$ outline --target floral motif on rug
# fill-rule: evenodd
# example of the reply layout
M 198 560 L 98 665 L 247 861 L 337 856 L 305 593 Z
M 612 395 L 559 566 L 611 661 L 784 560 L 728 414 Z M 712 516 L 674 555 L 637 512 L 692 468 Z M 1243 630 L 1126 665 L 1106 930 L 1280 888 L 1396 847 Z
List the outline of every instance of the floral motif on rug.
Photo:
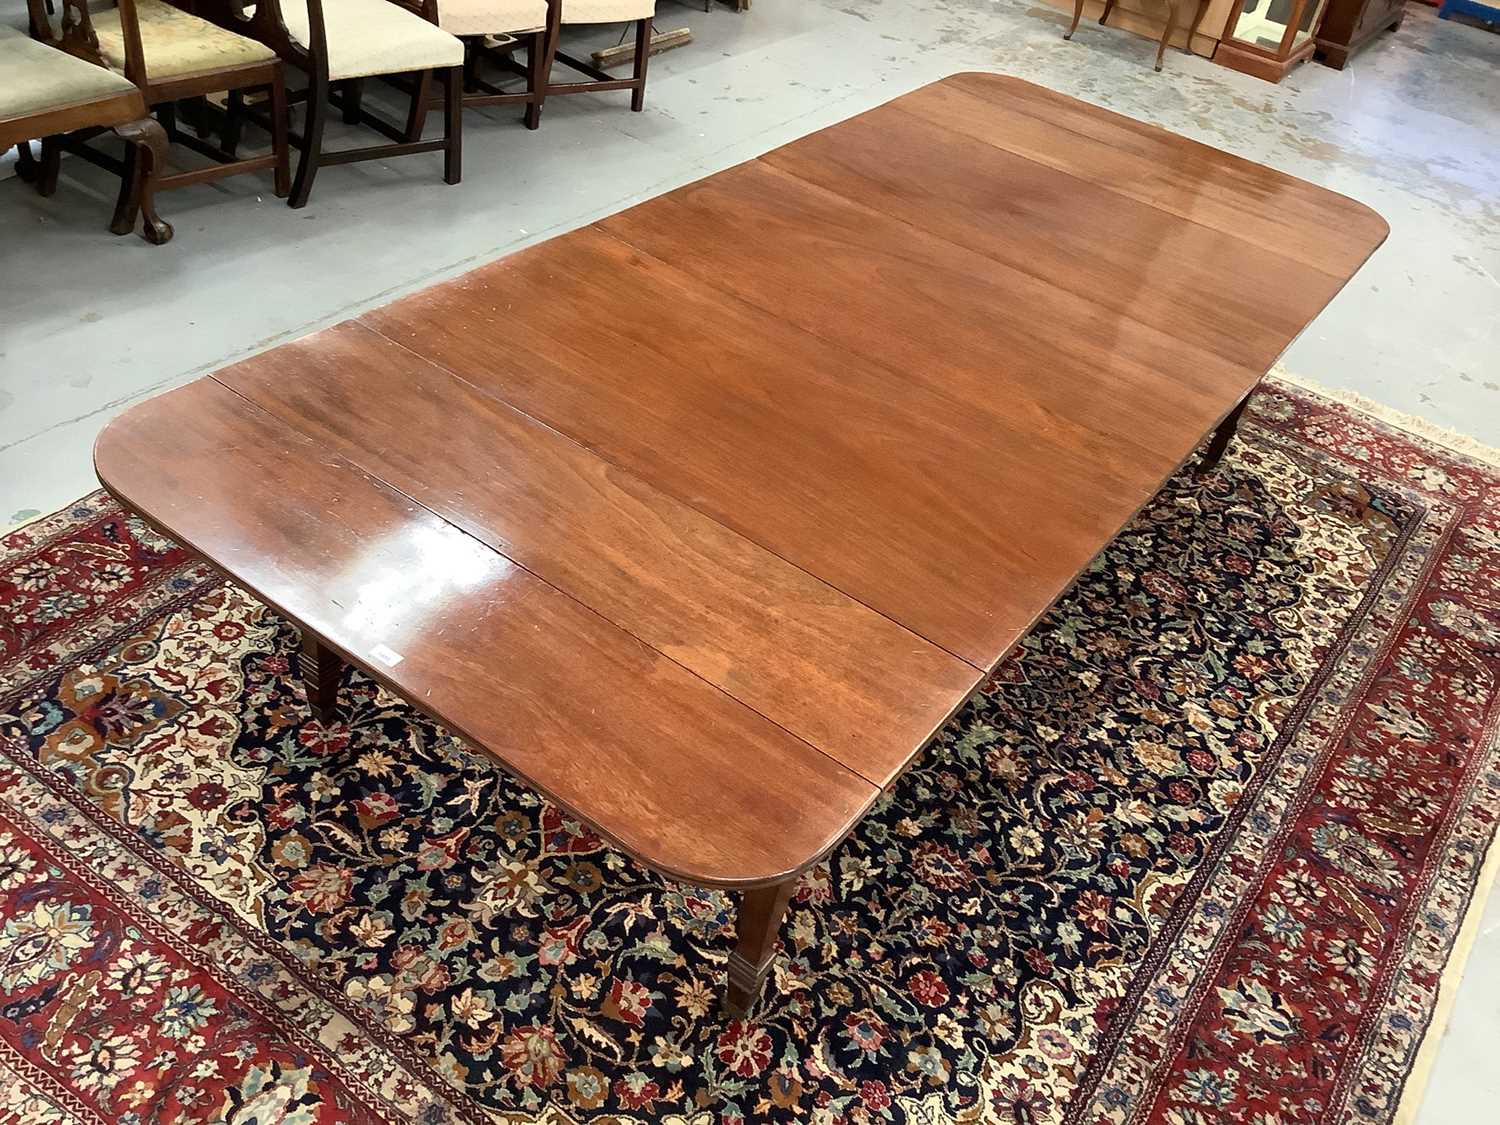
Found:
M 1305 392 L 1274 383 L 1262 389 L 1218 471 L 1176 476 L 1027 638 L 846 842 L 799 883 L 766 995 L 745 1020 L 725 1020 L 717 1006 L 735 911 L 727 895 L 664 883 L 358 673 L 344 682 L 336 725 L 313 722 L 293 670 L 296 630 L 99 494 L 3 539 L 0 556 L 0 1098 L 8 1121 L 278 1123 L 419 1121 L 1051 1123 L 1384 1122 L 1392 1118 L 1493 836 L 1500 804 L 1500 473 Z

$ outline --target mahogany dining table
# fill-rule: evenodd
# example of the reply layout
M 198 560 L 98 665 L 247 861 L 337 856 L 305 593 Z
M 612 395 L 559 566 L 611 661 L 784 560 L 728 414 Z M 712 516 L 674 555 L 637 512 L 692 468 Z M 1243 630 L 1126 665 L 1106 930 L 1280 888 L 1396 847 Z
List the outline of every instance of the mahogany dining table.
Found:
M 828 854 L 1117 532 L 1187 462 L 1211 470 L 1258 380 L 1387 236 L 1387 223 L 1365 206 L 1315 185 L 1012 77 L 966 72 L 932 84 L 751 160 L 138 404 L 105 428 L 94 451 L 99 479 L 116 498 L 299 626 L 308 701 L 318 722 L 335 723 L 342 667 L 354 664 L 648 867 L 676 881 L 742 892 L 725 1004 L 741 1013 L 759 996 L 797 877 Z

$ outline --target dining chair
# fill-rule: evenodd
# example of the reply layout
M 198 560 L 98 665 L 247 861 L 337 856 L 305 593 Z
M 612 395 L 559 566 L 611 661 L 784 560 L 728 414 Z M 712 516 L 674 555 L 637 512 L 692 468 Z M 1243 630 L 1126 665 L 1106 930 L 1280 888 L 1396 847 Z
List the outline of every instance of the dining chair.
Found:
M 1163 68 L 1164 53 L 1171 37 L 1178 25 L 1179 11 L 1179 0 L 1167 0 L 1168 12 L 1158 44 L 1153 70 L 1160 72 Z M 1192 53 L 1192 45 L 1212 0 L 1194 0 L 1195 14 L 1184 48 L 1187 53 Z M 1070 26 L 1063 36 L 1064 40 L 1070 40 L 1076 32 L 1085 7 L 1085 0 L 1074 0 L 1074 12 Z M 1105 0 L 1098 22 L 1101 26 L 1105 25 L 1115 6 L 1116 0 Z
M 447 32 L 461 39 L 465 45 L 464 107 L 482 107 L 505 104 L 525 104 L 523 119 L 528 128 L 538 128 L 545 78 L 543 65 L 546 58 L 548 11 L 547 0 L 391 0 L 410 7 Z M 483 66 L 487 61 L 525 79 L 524 89 L 508 91 L 497 87 L 483 77 Z M 514 60 L 514 51 L 525 47 L 527 64 L 524 68 Z
M 289 203 L 294 209 L 306 205 L 317 171 L 323 166 L 439 151 L 444 153 L 444 182 L 457 185 L 461 178 L 461 121 L 464 48 L 462 41 L 403 5 L 386 0 L 235 0 L 213 7 L 214 18 L 260 40 L 309 76 L 306 88 L 288 95 L 288 101 L 307 105 L 302 130 L 292 135 L 300 154 Z M 400 127 L 367 110 L 361 95 L 363 78 L 415 74 L 406 122 Z M 392 143 L 324 152 L 323 133 L 336 96 L 345 123 L 361 124 L 388 138 Z M 432 83 L 435 76 L 443 84 L 444 132 L 442 140 L 422 140 Z M 230 122 L 242 115 L 260 119 L 259 113 L 231 101 Z
M 543 74 L 544 84 L 536 108 L 539 117 L 542 101 L 552 96 L 622 90 L 631 90 L 631 110 L 639 112 L 644 106 L 646 83 L 655 0 L 548 0 L 548 19 Z M 635 44 L 632 77 L 625 79 L 617 78 L 589 63 L 558 50 L 561 27 L 566 26 L 634 22 Z M 554 62 L 585 76 L 585 81 L 555 83 L 550 79 Z
M 147 107 L 158 115 L 170 143 L 183 145 L 214 162 L 208 165 L 180 171 L 157 170 L 153 183 L 157 192 L 264 170 L 272 170 L 274 194 L 283 197 L 289 192 L 288 149 L 283 114 L 273 114 L 271 152 L 243 159 L 175 127 L 177 102 L 224 91 L 262 91 L 274 106 L 284 106 L 285 92 L 280 59 L 266 45 L 160 0 L 116 0 L 113 7 L 102 6 L 102 0 L 72 0 L 66 4 L 60 43 L 62 49 L 122 74 L 142 91 Z M 111 156 L 73 138 L 64 143 L 68 151 L 105 168 L 122 171 L 122 189 L 116 218 L 120 226 L 133 226 L 139 202 L 131 188 L 140 182 L 131 169 L 141 147 L 128 148 L 124 168 Z M 51 27 L 40 0 L 29 0 L 33 28 Z
M 18 145 L 25 155 L 17 167 L 22 179 L 30 179 L 41 195 L 50 196 L 56 189 L 59 167 L 58 137 L 113 131 L 131 150 L 142 149 L 142 155 L 132 162 L 132 174 L 139 180 L 133 190 L 145 219 L 144 237 L 156 245 L 170 240 L 173 228 L 158 217 L 154 205 L 155 176 L 165 163 L 167 140 L 162 126 L 149 117 L 142 91 L 126 77 L 60 49 L 60 34 L 44 18 L 35 39 L 14 28 L 0 25 L 0 154 Z M 43 139 L 43 154 L 40 162 L 30 158 L 30 141 Z M 121 228 L 118 209 L 110 228 L 115 234 L 130 234 L 134 224 Z M 87 20 L 86 9 L 69 7 L 69 21 Z M 40 9 L 42 0 L 31 0 Z

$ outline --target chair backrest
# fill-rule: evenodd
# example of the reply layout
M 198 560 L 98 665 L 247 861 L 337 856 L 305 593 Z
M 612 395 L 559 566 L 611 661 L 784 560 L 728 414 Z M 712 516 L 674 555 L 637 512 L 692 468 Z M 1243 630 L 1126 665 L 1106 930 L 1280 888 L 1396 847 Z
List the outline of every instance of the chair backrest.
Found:
M 44 0 L 27 0 L 30 23 L 33 37 L 97 65 L 107 65 L 100 52 L 98 40 L 90 19 L 89 0 L 64 0 L 60 18 L 48 16 Z M 116 0 L 125 50 L 125 77 L 143 89 L 146 83 L 146 70 L 135 0 Z
M 97 41 L 92 28 L 87 0 L 79 0 L 75 3 L 63 2 L 60 13 L 54 14 L 48 11 L 44 0 L 27 0 L 27 6 L 31 37 L 46 44 L 67 50 L 68 46 L 97 49 Z M 68 52 L 79 55 L 78 48 Z
M 322 0 L 287 0 L 293 12 L 306 8 L 310 51 L 302 46 L 289 32 L 280 0 L 188 0 L 194 14 L 219 26 L 267 45 L 283 57 L 301 61 L 298 65 L 307 65 L 310 56 L 326 58 L 326 36 Z

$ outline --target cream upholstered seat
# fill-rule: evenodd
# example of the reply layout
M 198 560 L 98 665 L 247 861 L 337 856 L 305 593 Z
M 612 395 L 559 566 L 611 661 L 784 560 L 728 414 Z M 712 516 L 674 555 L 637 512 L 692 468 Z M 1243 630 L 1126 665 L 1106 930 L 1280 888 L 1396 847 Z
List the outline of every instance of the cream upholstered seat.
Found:
M 220 27 L 160 0 L 135 0 L 147 77 L 156 80 L 236 66 L 267 62 L 277 57 L 271 48 L 255 40 Z M 119 8 L 101 8 L 90 17 L 98 39 L 100 54 L 111 68 L 123 72 L 125 68 L 125 45 Z
M 438 0 L 439 26 L 445 31 L 456 36 L 511 34 L 534 31 L 545 27 L 548 9 L 546 0 Z
M 388 0 L 322 0 L 329 80 L 338 80 L 453 67 L 463 64 L 464 45 L 453 35 Z M 306 0 L 282 0 L 280 8 L 288 33 L 302 48 L 311 50 L 311 35 Z
M 561 23 L 568 24 L 610 23 L 649 19 L 654 15 L 655 0 L 562 0 Z
M 0 119 L 19 117 L 134 91 L 135 86 L 121 75 L 32 39 L 23 32 L 0 24 Z

